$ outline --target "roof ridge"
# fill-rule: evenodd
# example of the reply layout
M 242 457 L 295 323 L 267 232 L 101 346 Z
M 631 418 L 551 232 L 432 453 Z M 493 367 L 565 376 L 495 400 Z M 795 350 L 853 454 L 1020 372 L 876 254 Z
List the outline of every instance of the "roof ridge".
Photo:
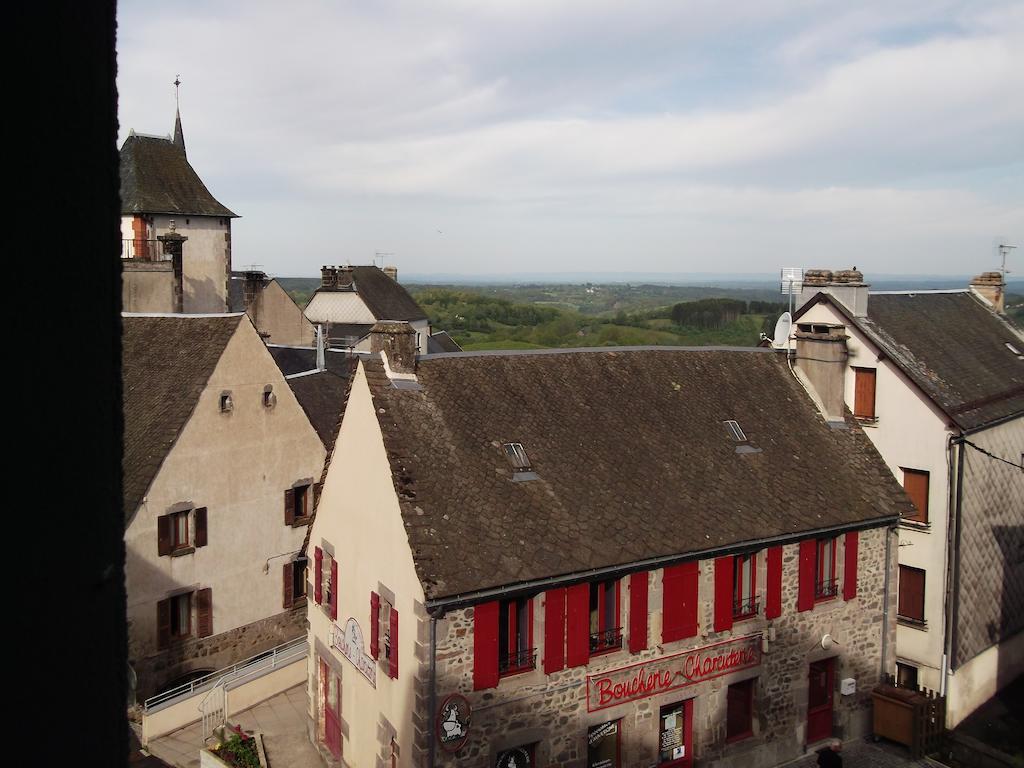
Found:
M 777 351 L 764 347 L 747 347 L 718 345 L 708 346 L 637 345 L 631 346 L 605 346 L 526 349 L 489 350 L 431 353 L 419 356 L 421 360 L 438 358 L 493 357 L 585 353 L 606 353 L 658 351 L 695 352 L 766 353 L 773 353 Z

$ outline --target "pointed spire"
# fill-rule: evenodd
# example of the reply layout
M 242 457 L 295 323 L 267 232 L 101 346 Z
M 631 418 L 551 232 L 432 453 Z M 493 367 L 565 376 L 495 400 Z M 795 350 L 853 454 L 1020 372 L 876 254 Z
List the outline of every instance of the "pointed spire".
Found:
M 175 96 L 176 100 L 176 116 L 173 139 L 173 144 L 181 149 L 184 154 L 186 152 L 185 143 L 183 135 L 183 131 L 180 118 L 179 99 L 180 75 L 176 75 L 176 79 L 174 83 L 176 90 Z

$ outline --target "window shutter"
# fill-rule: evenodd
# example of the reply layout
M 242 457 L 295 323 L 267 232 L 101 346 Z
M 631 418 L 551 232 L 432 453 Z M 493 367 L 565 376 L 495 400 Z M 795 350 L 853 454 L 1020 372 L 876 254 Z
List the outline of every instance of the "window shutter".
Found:
M 733 581 L 734 577 L 732 556 L 723 556 L 715 559 L 714 566 L 715 570 L 714 577 L 715 590 L 714 611 L 714 628 L 716 632 L 720 632 L 732 629 L 733 623 Z
M 857 567 L 859 536 L 857 531 L 852 531 L 845 534 L 844 557 L 844 571 L 843 594 L 844 601 L 857 597 Z
M 207 588 L 196 591 L 197 615 L 197 635 L 201 638 L 209 636 L 213 634 L 212 612 L 212 588 Z
M 378 593 L 371 591 L 370 598 L 370 654 L 373 659 L 377 660 L 379 656 L 380 613 L 380 598 Z
M 171 608 L 171 602 L 168 598 L 157 602 L 157 645 L 159 649 L 164 649 L 168 647 L 170 638 Z
M 925 579 L 925 571 L 907 566 L 899 565 L 898 597 L 898 615 L 901 617 L 923 622 L 924 617 Z
M 338 608 L 338 595 L 339 591 L 338 576 L 338 561 L 332 558 L 331 565 L 331 583 L 330 606 L 330 616 L 332 620 L 337 620 Z
M 782 561 L 783 549 L 780 545 L 767 549 L 767 581 L 765 614 L 767 619 L 773 619 L 779 617 L 782 612 Z
M 632 653 L 637 653 L 647 648 L 648 610 L 648 574 L 647 571 L 631 574 L 629 587 L 630 597 L 629 650 Z
M 590 584 L 583 583 L 567 588 L 567 666 L 573 667 L 586 665 L 589 659 L 590 639 L 590 616 L 589 612 Z
M 547 675 L 565 668 L 565 631 L 566 609 L 566 590 L 563 588 L 546 591 L 545 598 L 544 661 L 543 670 Z
M 488 602 L 474 607 L 474 666 L 473 670 L 474 690 L 493 688 L 498 685 L 498 643 L 499 621 L 499 601 Z
M 294 525 L 295 517 L 294 511 L 295 507 L 295 490 L 293 488 L 284 491 L 284 520 L 286 525 Z
M 157 517 L 158 529 L 158 554 L 161 556 L 171 554 L 171 531 L 172 517 L 168 515 Z
M 283 607 L 287 609 L 292 607 L 294 603 L 293 575 L 294 567 L 294 563 L 286 563 L 283 567 Z
M 876 373 L 875 369 L 865 369 L 857 368 L 855 372 L 855 399 L 854 416 L 868 418 L 875 418 L 875 405 Z
M 207 507 L 203 507 L 195 509 L 195 528 L 196 532 L 195 537 L 196 547 L 201 547 L 206 546 L 208 542 L 207 537 Z
M 928 523 L 929 473 L 924 471 L 903 469 L 904 479 L 904 487 L 916 510 L 915 515 L 906 517 L 903 519 L 924 523 Z
M 699 574 L 698 563 L 694 561 L 664 569 L 663 608 L 663 632 L 662 643 L 695 636 L 698 628 L 698 582 Z
M 391 653 L 389 661 L 389 676 L 393 679 L 398 679 L 399 663 L 399 614 L 396 608 L 392 608 L 390 612 L 390 643 Z
M 799 580 L 797 609 L 802 612 L 813 609 L 815 599 L 815 592 L 817 549 L 817 543 L 815 539 L 808 539 L 800 542 L 799 547 Z
M 314 555 L 315 577 L 314 596 L 316 604 L 322 604 L 322 557 L 323 555 L 321 547 L 316 547 Z

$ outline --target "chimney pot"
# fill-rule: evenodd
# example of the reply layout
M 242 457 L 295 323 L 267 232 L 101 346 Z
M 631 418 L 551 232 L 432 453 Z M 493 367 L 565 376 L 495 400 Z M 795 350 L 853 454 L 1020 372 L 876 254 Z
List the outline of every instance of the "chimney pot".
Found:
M 336 287 L 337 281 L 337 277 L 336 268 L 328 265 L 323 265 L 321 268 L 321 287 L 329 289 Z
M 397 276 L 398 272 L 397 267 L 393 266 L 385 266 L 382 271 L 389 277 L 397 283 Z

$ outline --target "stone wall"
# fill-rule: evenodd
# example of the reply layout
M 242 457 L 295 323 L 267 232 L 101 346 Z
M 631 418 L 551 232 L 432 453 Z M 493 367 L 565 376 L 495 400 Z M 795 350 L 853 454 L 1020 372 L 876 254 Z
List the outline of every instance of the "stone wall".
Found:
M 658 763 L 659 708 L 693 698 L 692 748 L 696 765 L 720 768 L 769 766 L 801 755 L 805 749 L 809 664 L 825 658 L 836 658 L 833 734 L 846 740 L 863 736 L 870 728 L 870 691 L 881 673 L 883 626 L 888 638 L 886 669 L 891 669 L 895 631 L 895 540 L 886 563 L 886 528 L 860 532 L 857 597 L 845 602 L 841 596 L 818 603 L 812 611 L 797 612 L 798 544 L 785 545 L 783 563 L 783 615 L 772 621 L 764 620 L 765 550 L 757 554 L 757 588 L 763 608 L 757 617 L 736 623 L 732 631 L 713 632 L 713 561 L 701 562 L 699 628 L 697 637 L 661 645 L 662 601 L 662 570 L 649 575 L 648 649 L 635 655 L 623 650 L 591 658 L 589 665 L 546 675 L 542 672 L 544 627 L 543 594 L 533 598 L 533 644 L 538 648 L 537 669 L 502 679 L 496 689 L 473 691 L 473 608 L 455 611 L 438 621 L 436 706 L 451 692 L 466 695 L 473 709 L 469 742 L 454 756 L 437 747 L 437 765 L 490 768 L 501 750 L 536 742 L 536 765 L 582 768 L 587 760 L 587 728 L 614 720 L 621 720 L 621 766 L 640 766 Z M 594 712 L 587 712 L 587 674 L 609 671 L 756 633 L 765 636 L 761 665 L 672 691 Z M 724 735 L 727 686 L 755 677 L 753 736 L 727 745 Z M 630 627 L 628 578 L 621 585 L 621 626 Z M 843 678 L 854 678 L 858 690 L 850 696 L 841 696 L 838 689 Z M 890 571 L 888 623 L 883 622 L 884 584 L 887 567 Z M 843 584 L 843 536 L 837 546 L 837 576 Z M 819 644 L 825 632 L 838 642 L 828 651 Z

